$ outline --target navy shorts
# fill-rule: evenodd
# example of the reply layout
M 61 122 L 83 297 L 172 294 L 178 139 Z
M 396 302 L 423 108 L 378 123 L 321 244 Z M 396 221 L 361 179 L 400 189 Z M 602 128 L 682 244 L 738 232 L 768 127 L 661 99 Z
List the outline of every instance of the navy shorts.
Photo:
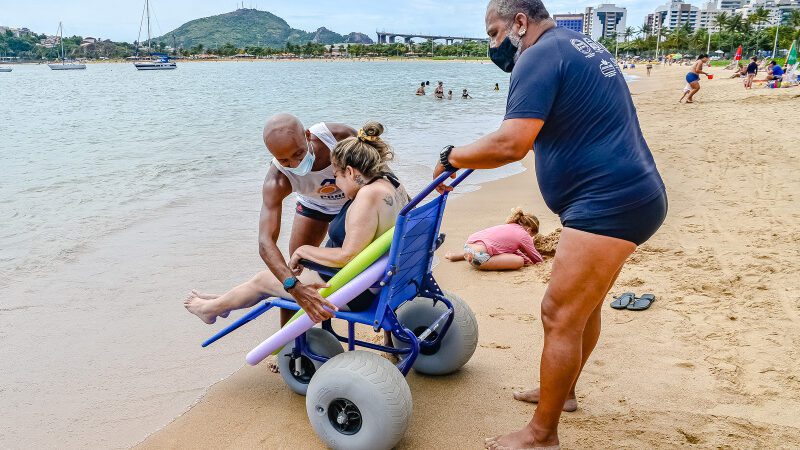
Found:
M 562 221 L 562 226 L 594 234 L 616 238 L 632 242 L 638 246 L 643 244 L 653 236 L 662 225 L 666 217 L 668 209 L 668 201 L 666 192 L 662 191 L 658 196 L 644 204 L 632 210 L 600 217 L 570 219 Z
M 337 216 L 334 214 L 329 214 L 318 211 L 305 206 L 298 202 L 296 205 L 296 213 L 302 216 L 327 223 L 329 223 Z
M 686 82 L 690 84 L 692 83 L 700 80 L 700 76 L 697 74 L 693 72 L 689 72 L 686 76 Z

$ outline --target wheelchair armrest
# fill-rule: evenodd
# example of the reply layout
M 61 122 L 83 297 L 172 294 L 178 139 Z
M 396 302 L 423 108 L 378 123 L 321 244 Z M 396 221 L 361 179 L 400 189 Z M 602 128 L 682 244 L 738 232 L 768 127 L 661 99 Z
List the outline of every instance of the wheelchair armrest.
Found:
M 446 237 L 446 234 L 442 233 L 440 233 L 436 241 L 436 247 L 435 249 L 437 250 L 442 246 L 445 241 Z
M 309 260 L 301 259 L 300 264 L 304 267 L 308 269 L 316 272 L 322 275 L 333 276 L 341 270 L 340 268 L 333 268 L 322 265 Z

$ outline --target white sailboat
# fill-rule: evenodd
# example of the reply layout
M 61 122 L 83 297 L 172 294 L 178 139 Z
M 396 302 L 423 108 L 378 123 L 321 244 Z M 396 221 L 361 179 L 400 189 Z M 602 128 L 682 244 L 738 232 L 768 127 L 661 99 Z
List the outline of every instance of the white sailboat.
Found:
M 138 61 L 134 62 L 134 65 L 137 70 L 169 70 L 176 69 L 176 63 L 169 60 L 169 55 L 162 53 L 151 53 L 151 34 L 150 15 L 149 0 L 145 0 L 145 5 L 142 19 L 142 23 L 146 16 L 147 28 L 147 49 L 151 59 L 146 61 Z M 138 56 L 138 42 L 140 42 L 141 34 L 141 23 L 140 28 L 139 39 L 137 39 L 137 58 Z
M 48 67 L 53 70 L 79 70 L 86 69 L 86 65 L 72 62 L 67 62 L 64 49 L 63 40 L 63 27 L 60 21 L 58 31 L 61 48 L 60 55 L 61 63 L 49 64 L 48 63 Z

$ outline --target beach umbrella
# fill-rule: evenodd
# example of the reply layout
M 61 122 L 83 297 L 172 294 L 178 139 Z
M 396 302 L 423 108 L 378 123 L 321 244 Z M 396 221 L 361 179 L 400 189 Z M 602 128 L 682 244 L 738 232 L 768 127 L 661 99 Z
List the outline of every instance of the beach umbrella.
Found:
M 673 59 L 682 59 L 683 57 L 683 55 L 679 53 L 677 53 L 673 55 Z
M 793 41 L 787 58 L 786 63 L 790 66 L 797 64 L 797 49 L 795 43 Z
M 742 58 L 742 46 L 740 45 L 737 50 L 734 60 L 736 61 L 740 61 Z
M 714 52 L 717 54 L 724 54 L 724 51 L 723 51 L 719 49 Z

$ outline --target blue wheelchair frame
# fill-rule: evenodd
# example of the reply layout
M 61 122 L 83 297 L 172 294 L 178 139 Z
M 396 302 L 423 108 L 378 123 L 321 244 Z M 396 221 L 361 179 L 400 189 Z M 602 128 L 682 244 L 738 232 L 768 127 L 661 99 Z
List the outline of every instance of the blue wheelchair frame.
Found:
M 403 208 L 397 218 L 385 276 L 379 283 L 380 293 L 369 309 L 358 312 L 337 312 L 334 317 L 348 321 L 347 337 L 340 336 L 333 329 L 330 321 L 323 322 L 321 327 L 348 346 L 348 351 L 353 351 L 356 346 L 398 355 L 399 361 L 396 365 L 403 375 L 407 375 L 421 351 L 434 350 L 439 346 L 453 320 L 454 310 L 452 303 L 447 299 L 433 277 L 431 270 L 434 252 L 444 241 L 444 235 L 439 233 L 442 219 L 449 192 L 445 192 L 422 206 L 417 206 L 441 184 L 445 182 L 453 173 L 445 172 L 438 177 Z M 428 298 L 445 304 L 448 309 L 433 323 L 418 336 L 399 322 L 395 312 L 404 303 L 418 297 Z M 270 298 L 206 341 L 201 346 L 206 347 L 261 315 L 273 307 L 296 311 L 301 309 L 294 300 L 281 298 Z M 372 326 L 376 332 L 382 329 L 389 331 L 396 340 L 406 344 L 408 348 L 394 348 L 355 339 L 356 323 Z M 307 344 L 305 333 L 296 339 L 292 355 L 293 360 L 304 356 L 318 362 L 326 362 L 329 358 L 312 352 Z M 304 267 L 328 275 L 334 275 L 338 270 L 307 262 Z M 466 170 L 449 185 L 453 188 L 457 187 L 473 170 Z M 428 340 L 434 334 L 434 339 Z

